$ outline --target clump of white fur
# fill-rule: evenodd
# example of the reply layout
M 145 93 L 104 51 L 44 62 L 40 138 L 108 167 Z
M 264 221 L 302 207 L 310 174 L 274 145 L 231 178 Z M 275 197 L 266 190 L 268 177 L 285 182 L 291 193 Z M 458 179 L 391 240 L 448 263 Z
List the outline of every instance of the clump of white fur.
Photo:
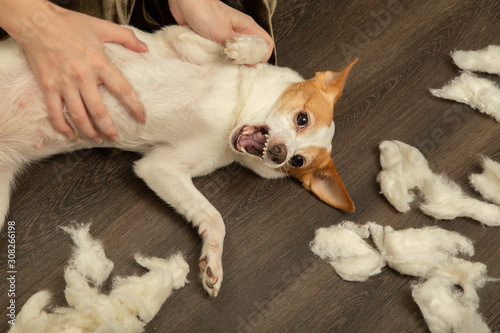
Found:
M 475 289 L 482 286 L 491 279 L 486 276 L 487 270 L 483 263 L 471 262 L 458 257 L 459 255 L 474 256 L 474 248 L 471 240 L 458 233 L 435 227 L 429 227 L 418 229 L 411 228 L 402 230 L 395 230 L 389 226 L 384 227 L 372 222 L 368 222 L 369 228 L 373 240 L 381 254 L 390 267 L 402 274 L 428 279 L 436 277 L 447 278 L 451 283 L 462 286 L 464 296 L 468 299 L 478 302 L 478 298 Z
M 493 117 L 500 123 L 500 88 L 493 82 L 487 79 L 480 78 L 471 73 L 466 71 L 459 76 L 455 78 L 449 83 L 441 89 L 430 89 L 431 93 L 436 96 L 441 98 L 448 99 L 467 104 L 483 113 L 484 113 Z
M 318 229 L 314 239 L 310 245 L 313 252 L 320 257 L 330 262 L 334 269 L 343 279 L 351 281 L 364 281 L 371 276 L 381 272 L 381 268 L 385 266 L 385 262 L 379 253 L 365 242 L 362 238 L 369 238 L 368 225 L 362 226 L 357 225 L 352 222 L 345 221 L 341 225 Z
M 423 187 L 424 180 L 429 178 L 432 174 L 429 168 L 428 163 L 424 156 L 421 154 L 419 150 L 402 142 L 394 140 L 395 141 L 383 141 L 380 145 L 380 163 L 383 170 L 378 174 L 377 181 L 380 183 L 382 192 L 391 204 L 400 212 L 406 212 L 410 210 L 410 205 L 413 201 L 415 197 L 414 193 L 409 190 Z
M 311 250 L 325 260 L 329 260 L 341 277 L 350 281 L 363 281 L 370 276 L 378 273 L 385 263 L 402 274 L 422 277 L 422 281 L 412 287 L 414 297 L 432 333 L 466 332 L 489 332 L 488 327 L 478 312 L 479 300 L 476 290 L 492 279 L 487 277 L 487 270 L 484 264 L 465 260 L 457 256 L 461 255 L 471 256 L 475 253 L 471 240 L 457 233 L 434 227 L 415 229 L 395 230 L 389 226 L 384 227 L 373 222 L 369 222 L 363 226 L 357 225 L 352 222 L 343 222 L 341 225 L 318 229 L 314 240 L 311 244 Z M 379 251 L 378 252 L 361 239 L 368 238 L 370 234 Z M 462 292 L 456 292 L 456 286 L 461 286 Z M 376 262 L 384 263 L 375 269 Z
M 459 186 L 444 175 L 433 175 L 431 178 L 427 179 L 422 188 L 425 198 L 425 203 L 420 205 L 420 209 L 426 214 L 434 217 L 437 219 L 443 219 L 450 220 L 459 217 L 468 217 L 490 226 L 500 226 L 500 207 L 496 205 L 491 204 L 466 196 Z
M 492 161 L 490 158 L 484 157 L 482 162 L 483 170 L 483 174 L 474 174 L 470 175 L 469 179 L 471 183 L 478 192 L 480 192 L 483 197 L 499 205 L 500 205 L 500 163 Z
M 411 228 L 397 231 L 389 226 L 384 227 L 374 223 L 369 223 L 369 229 L 372 237 L 377 247 L 387 262 L 389 266 L 402 274 L 410 275 L 420 277 L 429 277 L 433 275 L 435 271 L 444 265 L 453 262 L 454 257 L 461 253 L 470 256 L 474 255 L 474 249 L 471 241 L 457 233 L 434 227 L 415 229 Z
M 108 278 L 113 265 L 105 256 L 101 244 L 90 237 L 88 226 L 62 228 L 70 234 L 76 246 L 72 257 L 65 269 L 64 276 L 67 286 L 65 290 L 65 296 L 69 307 L 59 307 L 50 313 L 43 310 L 50 304 L 50 293 L 46 291 L 41 291 L 32 296 L 26 303 L 16 318 L 16 325 L 11 327 L 9 333 L 34 332 L 72 332 L 129 333 L 142 332 L 146 324 L 154 317 L 173 290 L 184 287 L 189 267 L 180 254 L 176 254 L 169 259 L 134 257 L 138 263 L 150 271 L 142 276 L 120 277 L 115 278 L 113 282 L 113 288 L 109 295 L 101 294 L 97 287 Z M 94 286 L 89 285 L 88 280 L 92 281 Z
M 410 210 L 410 204 L 414 199 L 414 190 L 418 190 L 425 201 L 419 206 L 423 212 L 438 219 L 453 219 L 459 217 L 468 217 L 490 226 L 500 226 L 500 206 L 484 202 L 467 196 L 458 185 L 444 175 L 437 175 L 432 172 L 425 158 L 418 149 L 399 141 L 394 141 L 383 141 L 380 145 L 381 154 L 380 159 L 382 169 L 377 178 L 381 186 L 381 191 L 391 204 L 400 212 L 406 212 Z
M 491 45 L 486 48 L 482 50 L 474 51 L 454 51 L 451 55 L 454 61 L 457 66 L 464 70 L 476 71 L 481 72 L 485 72 L 493 74 L 500 74 L 500 46 Z
M 474 71 L 485 72 L 495 74 L 500 74 L 500 46 L 492 45 L 482 50 L 476 51 L 455 51 L 451 55 L 456 65 L 465 71 L 459 76 L 455 78 L 441 89 L 430 89 L 431 93 L 438 97 L 448 99 L 467 104 L 476 109 L 495 118 L 500 123 L 500 88 L 492 81 L 475 76 L 469 71 Z
M 477 311 L 478 307 L 478 303 L 463 298 L 462 293 L 456 290 L 453 283 L 448 279 L 440 277 L 435 277 L 423 282 L 419 283 L 412 286 L 412 294 L 422 313 L 430 331 L 433 333 L 448 333 L 452 332 L 459 333 L 483 333 L 490 332 L 490 330 L 479 313 Z
M 102 284 L 108 277 L 114 266 L 113 262 L 106 257 L 102 246 L 100 242 L 92 238 L 89 233 L 90 224 L 79 226 L 61 227 L 64 231 L 70 235 L 75 245 L 73 253 L 69 263 L 69 266 L 73 267 L 83 276 L 93 282 L 96 287 L 100 287 Z

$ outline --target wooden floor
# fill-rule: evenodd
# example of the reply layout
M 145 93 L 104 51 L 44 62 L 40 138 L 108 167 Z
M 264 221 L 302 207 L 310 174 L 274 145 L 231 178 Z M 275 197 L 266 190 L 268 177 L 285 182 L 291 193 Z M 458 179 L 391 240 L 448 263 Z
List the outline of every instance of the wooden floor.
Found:
M 274 19 L 279 65 L 293 68 L 306 77 L 311 77 L 315 71 L 340 69 L 356 56 L 361 59 L 352 72 L 335 113 L 336 130 L 332 156 L 357 208 L 354 214 L 345 214 L 322 203 L 292 180 L 267 181 L 236 165 L 195 180 L 195 184 L 221 212 L 226 221 L 227 233 L 224 249 L 224 283 L 218 299 L 208 298 L 200 284 L 197 265 L 201 247 L 197 232 L 152 192 L 132 171 L 132 162 L 138 158 L 136 154 L 111 150 L 85 151 L 57 157 L 33 166 L 18 179 L 8 219 L 17 222 L 17 275 L 16 286 L 18 310 L 32 294 L 45 288 L 52 291 L 55 305 L 65 305 L 63 271 L 70 254 L 71 240 L 57 227 L 76 221 L 83 223 L 92 222 L 91 233 L 103 242 L 108 256 L 116 264 L 112 276 L 144 273 L 131 258 L 136 253 L 164 257 L 182 250 L 190 266 L 189 284 L 172 295 L 146 328 L 150 332 L 428 332 L 425 323 L 411 296 L 411 285 L 416 279 L 400 275 L 388 268 L 363 283 L 346 282 L 337 276 L 329 264 L 313 255 L 308 247 L 316 229 L 349 220 L 362 224 L 370 220 L 399 229 L 435 225 L 458 232 L 474 240 L 476 253 L 472 260 L 487 264 L 490 276 L 500 277 L 500 229 L 483 226 L 472 220 L 435 221 L 416 209 L 406 214 L 398 213 L 379 192 L 376 176 L 380 170 L 378 145 L 381 141 L 397 139 L 421 149 L 434 171 L 446 173 L 472 196 L 477 196 L 466 181 L 470 172 L 480 172 L 478 155 L 484 154 L 500 162 L 500 125 L 492 118 L 459 104 L 434 98 L 427 89 L 440 87 L 459 73 L 448 54 L 455 49 L 480 49 L 492 44 L 500 44 L 500 2 L 483 0 L 385 0 L 379 1 L 281 0 Z M 489 284 L 479 290 L 480 310 L 492 330 L 500 327 L 500 288 L 498 284 Z M 7 237 L 4 230 L 0 238 L 0 272 L 6 272 Z M 7 328 L 5 312 L 7 298 L 2 277 L 0 331 Z

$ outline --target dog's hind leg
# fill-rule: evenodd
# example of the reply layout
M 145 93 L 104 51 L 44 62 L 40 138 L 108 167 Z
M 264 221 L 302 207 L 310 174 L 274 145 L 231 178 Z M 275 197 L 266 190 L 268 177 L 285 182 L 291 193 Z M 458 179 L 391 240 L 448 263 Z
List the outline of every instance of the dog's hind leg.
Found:
M 201 276 L 204 289 L 212 296 L 216 297 L 220 289 L 223 275 L 222 266 L 222 251 L 225 234 L 225 226 L 220 214 L 200 192 L 195 187 L 187 171 L 188 167 L 178 160 L 178 152 L 172 152 L 169 148 L 162 147 L 154 149 L 146 154 L 142 159 L 135 163 L 135 173 L 144 180 L 149 187 L 153 190 L 165 201 L 196 226 L 203 240 L 202 252 L 200 259 Z
M 167 45 L 169 50 L 173 52 L 173 56 L 187 62 L 199 65 L 209 64 L 210 63 L 221 62 L 225 60 L 224 51 L 222 45 L 202 37 L 197 34 L 191 29 L 185 26 L 168 26 L 155 33 L 155 35 L 160 35 L 160 37 Z
M 260 62 L 264 62 L 270 57 L 270 50 L 268 44 L 261 36 L 255 35 L 239 35 L 226 41 L 225 47 L 218 43 L 202 37 L 186 26 L 168 26 L 155 33 L 166 43 L 168 48 L 173 53 L 169 55 L 190 63 L 201 65 L 212 63 L 222 63 L 228 60 L 236 64 L 254 65 Z
M 10 195 L 12 183 L 13 183 L 16 170 L 12 165 L 0 165 L 0 231 L 2 230 L 4 225 L 6 216 L 8 211 L 10 199 Z

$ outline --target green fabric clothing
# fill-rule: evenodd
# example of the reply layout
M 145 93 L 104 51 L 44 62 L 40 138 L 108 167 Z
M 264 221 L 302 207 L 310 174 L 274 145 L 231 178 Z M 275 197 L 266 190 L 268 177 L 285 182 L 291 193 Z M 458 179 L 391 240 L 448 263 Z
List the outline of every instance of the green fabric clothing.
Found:
M 52 2 L 62 7 L 96 17 L 120 24 L 125 24 L 133 26 L 145 31 L 151 32 L 167 25 L 177 24 L 169 11 L 168 0 L 108 0 L 104 1 L 100 0 L 53 0 Z M 226 0 L 225 3 L 249 15 L 273 37 L 272 24 L 271 19 L 276 7 L 277 0 Z M 0 38 L 5 37 L 6 33 L 0 29 Z M 270 60 L 271 63 L 275 63 L 275 53 Z

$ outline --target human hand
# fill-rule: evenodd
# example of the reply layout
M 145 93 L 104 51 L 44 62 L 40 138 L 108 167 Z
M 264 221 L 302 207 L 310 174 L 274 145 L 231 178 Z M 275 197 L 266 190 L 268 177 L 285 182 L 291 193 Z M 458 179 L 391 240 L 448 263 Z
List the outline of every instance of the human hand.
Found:
M 264 38 L 269 47 L 269 54 L 265 62 L 270 58 L 274 46 L 274 42 L 270 35 L 253 20 L 253 18 L 229 6 L 218 0 L 168 0 L 170 10 L 177 23 L 181 25 L 188 25 L 197 33 L 201 36 L 224 45 L 228 39 L 233 38 L 239 34 L 248 35 L 258 35 Z
M 134 90 L 119 71 L 111 63 L 104 52 L 103 43 L 108 42 L 118 43 L 136 52 L 143 52 L 147 50 L 147 46 L 136 38 L 130 29 L 102 20 L 60 8 L 45 1 L 36 1 L 37 6 L 45 6 L 27 15 L 21 22 L 29 22 L 30 17 L 35 18 L 34 13 L 44 13 L 50 17 L 44 24 L 32 25 L 28 34 L 25 26 L 10 34 L 23 48 L 29 60 L 43 93 L 49 116 L 52 124 L 56 130 L 71 138 L 76 134 L 63 115 L 63 101 L 78 130 L 86 137 L 98 143 L 102 141 L 101 133 L 113 142 L 118 141 L 118 134 L 103 102 L 98 85 L 103 84 L 126 107 L 136 120 L 145 123 L 145 113 L 144 108 Z

